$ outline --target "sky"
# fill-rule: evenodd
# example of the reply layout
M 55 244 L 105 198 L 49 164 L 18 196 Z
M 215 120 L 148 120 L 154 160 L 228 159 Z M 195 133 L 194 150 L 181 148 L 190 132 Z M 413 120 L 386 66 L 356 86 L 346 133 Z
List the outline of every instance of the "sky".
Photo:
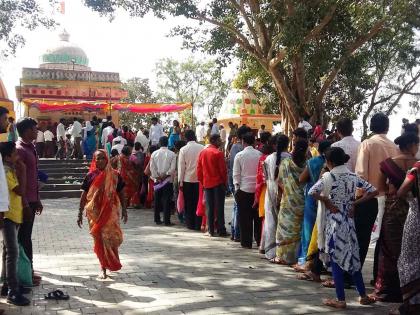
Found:
M 16 56 L 0 61 L 0 75 L 11 99 L 16 101 L 15 86 L 19 84 L 19 80 L 23 67 L 38 67 L 40 63 L 40 57 L 49 47 L 53 47 L 59 42 L 58 35 L 63 27 L 71 34 L 70 41 L 83 48 L 89 59 L 89 65 L 93 71 L 100 71 L 119 72 L 121 80 L 126 80 L 133 77 L 149 78 L 153 90 L 155 82 L 154 66 L 159 59 L 170 57 L 179 60 L 183 60 L 192 55 L 191 51 L 181 49 L 182 39 L 178 37 L 168 37 L 171 28 L 181 23 L 188 24 L 189 22 L 182 18 L 170 18 L 162 20 L 150 15 L 143 18 L 132 18 L 125 12 L 119 11 L 111 23 L 107 17 L 103 17 L 84 6 L 81 0 L 67 0 L 65 16 L 61 15 L 57 10 L 50 10 L 52 15 L 61 25 L 54 29 L 39 28 L 33 31 L 23 30 L 22 33 L 26 40 L 26 45 L 17 51 Z M 401 120 L 404 116 L 412 120 L 408 113 L 408 100 L 391 120 L 390 138 L 395 138 L 401 132 Z M 229 78 L 234 78 L 236 66 L 232 65 L 225 70 L 224 77 Z M 196 52 L 193 56 L 198 59 L 204 59 L 210 57 Z M 44 5 L 48 4 L 48 0 L 37 0 Z

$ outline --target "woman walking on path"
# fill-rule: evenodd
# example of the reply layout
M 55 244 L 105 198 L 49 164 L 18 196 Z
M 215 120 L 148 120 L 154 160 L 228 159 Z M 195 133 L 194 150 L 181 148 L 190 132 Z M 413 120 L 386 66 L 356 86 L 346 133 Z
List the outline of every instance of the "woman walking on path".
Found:
M 114 271 L 120 270 L 122 266 L 119 259 L 118 250 L 123 241 L 123 237 L 119 222 L 120 216 L 125 224 L 127 221 L 127 213 L 124 202 L 125 198 L 123 192 L 124 184 L 121 178 L 116 171 L 111 168 L 106 151 L 98 149 L 95 153 L 89 172 L 85 178 L 82 186 L 83 192 L 81 198 L 78 218 L 77 223 L 81 229 L 82 226 L 84 210 L 89 222 L 90 233 L 94 240 L 94 250 L 100 262 L 102 273 L 100 277 L 103 279 L 107 279 L 107 270 Z
M 410 207 L 404 227 L 402 240 L 401 253 L 398 262 L 398 269 L 402 294 L 404 303 L 397 312 L 392 312 L 391 314 L 415 315 L 420 313 L 420 225 L 420 174 L 420 161 L 415 164 L 413 169 L 409 173 L 397 194 L 398 197 L 408 196 Z
M 271 261 L 283 265 L 288 265 L 296 263 L 300 246 L 304 203 L 304 194 L 303 187 L 299 183 L 299 176 L 303 171 L 306 160 L 306 155 L 309 143 L 305 140 L 298 140 L 294 147 L 291 158 L 287 158 L 282 161 L 279 167 L 279 173 L 278 180 L 280 188 L 282 192 L 282 196 L 278 218 L 278 223 L 276 235 L 277 242 L 276 258 Z
M 400 281 L 398 275 L 397 262 L 400 255 L 402 238 L 404 225 L 409 209 L 408 201 L 404 198 L 397 198 L 397 192 L 404 181 L 407 171 L 412 168 L 416 161 L 415 155 L 417 154 L 419 143 L 419 139 L 417 133 L 406 133 L 396 139 L 395 142 L 399 146 L 401 153 L 393 158 L 389 158 L 381 163 L 381 171 L 382 181 L 385 187 L 382 190 L 386 192 L 385 210 L 382 221 L 381 230 L 379 241 L 378 272 L 375 285 L 375 292 L 373 296 L 376 300 L 395 303 L 402 302 L 402 296 L 400 288 Z
M 326 161 L 330 172 L 325 173 L 319 181 L 310 189 L 309 193 L 313 198 L 322 202 L 327 209 L 325 215 L 326 222 L 325 227 L 325 238 L 322 250 L 329 256 L 329 261 L 331 265 L 336 291 L 336 299 L 324 299 L 323 304 L 335 308 L 346 308 L 344 288 L 344 271 L 350 273 L 360 296 L 359 300 L 360 304 L 365 305 L 371 304 L 376 301 L 366 295 L 361 269 L 359 250 L 354 222 L 353 218 L 354 214 L 354 209 L 357 204 L 364 202 L 373 198 L 378 194 L 375 188 L 367 182 L 353 173 L 351 173 L 345 165 L 350 157 L 344 153 L 343 149 L 339 148 L 331 148 L 326 153 Z M 356 189 L 362 189 L 366 192 L 361 198 L 355 201 Z

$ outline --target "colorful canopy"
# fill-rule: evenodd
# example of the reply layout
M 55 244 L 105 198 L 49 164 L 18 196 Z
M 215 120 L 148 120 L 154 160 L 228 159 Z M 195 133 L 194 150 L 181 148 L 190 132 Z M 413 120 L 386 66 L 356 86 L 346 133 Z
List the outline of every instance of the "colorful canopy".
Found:
M 152 113 L 175 112 L 183 111 L 192 107 L 192 103 L 181 103 L 159 104 L 153 104 L 145 103 L 141 104 L 129 103 L 122 103 L 118 104 L 113 104 L 111 109 L 122 111 L 128 111 L 134 113 L 145 114 Z
M 109 109 L 109 103 L 99 102 L 75 101 L 63 101 L 59 100 L 55 101 L 43 100 L 28 99 L 24 99 L 23 103 L 29 107 L 33 107 L 38 109 L 41 112 L 69 111 L 96 111 Z
M 192 107 L 192 103 L 181 103 L 159 104 L 152 104 L 144 103 L 146 104 L 132 103 L 114 103 L 100 102 L 78 101 L 69 101 L 57 100 L 51 101 L 47 100 L 25 99 L 22 102 L 27 106 L 36 108 L 41 112 L 64 111 L 88 111 L 111 110 L 126 111 L 141 114 L 155 113 L 172 112 L 178 112 Z

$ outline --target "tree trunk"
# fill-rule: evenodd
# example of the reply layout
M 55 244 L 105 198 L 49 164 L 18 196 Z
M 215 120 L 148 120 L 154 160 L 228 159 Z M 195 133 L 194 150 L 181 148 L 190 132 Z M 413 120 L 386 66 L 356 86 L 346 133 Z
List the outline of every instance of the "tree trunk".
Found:
M 278 70 L 274 68 L 270 68 L 269 72 L 274 82 L 276 90 L 278 94 L 282 100 L 279 105 L 280 107 L 280 111 L 282 114 L 282 122 L 284 127 L 284 131 L 286 135 L 291 136 L 293 130 L 296 129 L 299 121 L 298 105 L 296 99 L 285 82 L 281 74 Z

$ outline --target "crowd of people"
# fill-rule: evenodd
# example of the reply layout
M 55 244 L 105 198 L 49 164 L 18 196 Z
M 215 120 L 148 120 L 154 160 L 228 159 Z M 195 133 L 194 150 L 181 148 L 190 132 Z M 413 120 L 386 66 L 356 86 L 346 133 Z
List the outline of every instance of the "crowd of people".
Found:
M 181 224 L 191 230 L 200 231 L 209 237 L 229 237 L 245 249 L 256 248 L 271 263 L 294 267 L 298 279 L 319 282 L 336 290 L 336 298 L 323 300 L 323 304 L 337 308 L 346 308 L 345 288 L 355 286 L 360 296 L 359 301 L 363 306 L 378 301 L 403 303 L 391 312 L 397 314 L 417 314 L 420 310 L 420 234 L 418 228 L 420 222 L 419 205 L 419 122 L 404 125 L 403 133 L 394 142 L 388 139 L 389 118 L 380 112 L 371 117 L 370 127 L 372 135 L 361 143 L 353 137 L 353 122 L 346 118 L 340 119 L 332 132 L 325 131 L 319 122 L 313 126 L 302 118 L 291 139 L 284 134 L 272 134 L 262 126 L 258 132 L 245 125 L 240 126 L 230 123 L 226 129 L 214 119 L 207 127 L 202 121 L 194 130 L 174 120 L 172 128 L 166 129 L 153 117 L 149 130 L 141 127 L 136 133 L 126 126 L 117 129 L 110 118 L 95 119 L 82 125 L 75 119 L 67 130 L 63 120 L 57 127 L 56 136 L 58 141 L 57 158 L 79 158 L 83 155 L 93 163 L 83 183 L 77 224 L 81 227 L 86 215 L 101 268 L 101 277 L 106 278 L 108 272 L 122 269 L 117 252 L 123 238 L 119 222 L 128 220 L 127 208 L 154 208 L 154 224 L 172 226 L 175 212 Z M 21 289 L 16 285 L 13 250 L 19 242 L 32 262 L 31 234 L 34 216 L 43 210 L 36 187 L 36 152 L 38 133 L 36 122 L 30 118 L 23 118 L 16 125 L 19 141 L 1 145 L 1 153 L 5 167 L 10 198 L 9 211 L 5 213 L 4 240 L 3 270 L 7 280 L 3 286 L 9 289 L 9 299 L 13 304 L 13 294 L 22 300 Z M 374 293 L 367 294 L 361 273 L 372 237 L 372 230 L 379 236 L 375 247 L 373 277 Z M 235 197 L 231 218 L 225 218 L 225 199 L 230 193 Z M 13 207 L 16 213 L 30 213 L 30 218 L 8 217 Z M 324 273 L 332 274 L 332 278 L 320 279 Z M 72 145 L 71 155 L 65 137 Z M 13 234 L 19 224 L 19 236 Z M 40 281 L 34 273 L 34 281 Z

